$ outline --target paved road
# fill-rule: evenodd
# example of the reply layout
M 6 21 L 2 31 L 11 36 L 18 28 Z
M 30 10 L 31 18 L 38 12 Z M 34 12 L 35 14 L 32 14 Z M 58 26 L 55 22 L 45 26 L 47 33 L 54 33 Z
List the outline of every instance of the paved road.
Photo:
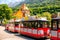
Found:
M 34 40 L 34 39 L 22 36 L 16 33 L 12 33 L 5 30 L 5 28 L 0 26 L 0 40 Z
M 0 40 L 36 40 L 25 36 L 21 36 L 20 34 L 16 33 L 12 33 L 10 32 L 5 30 L 5 27 L 0 26 Z

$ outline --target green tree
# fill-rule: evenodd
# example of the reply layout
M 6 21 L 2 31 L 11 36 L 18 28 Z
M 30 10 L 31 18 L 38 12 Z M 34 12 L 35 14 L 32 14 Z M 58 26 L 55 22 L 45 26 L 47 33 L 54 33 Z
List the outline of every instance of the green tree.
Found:
M 51 20 L 51 14 L 49 12 L 45 12 L 41 14 L 43 18 L 44 17 L 47 17 L 48 20 Z
M 11 8 L 7 6 L 9 5 L 6 4 L 0 4 L 0 21 L 4 21 L 2 20 L 7 19 L 8 20 L 12 18 L 12 14 L 13 12 Z
M 4 4 L 0 4 L 0 19 L 5 19 L 9 20 L 11 17 L 13 12 L 11 8 L 9 7 L 7 6 L 9 5 Z
M 37 14 L 36 16 L 41 17 L 41 14 Z

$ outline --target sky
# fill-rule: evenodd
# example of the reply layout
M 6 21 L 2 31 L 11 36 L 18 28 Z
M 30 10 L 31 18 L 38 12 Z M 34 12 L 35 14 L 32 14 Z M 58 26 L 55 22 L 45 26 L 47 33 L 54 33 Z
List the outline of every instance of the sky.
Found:
M 17 2 L 21 2 L 25 0 L 0 0 L 0 4 L 8 4 L 12 2 L 13 3 Z

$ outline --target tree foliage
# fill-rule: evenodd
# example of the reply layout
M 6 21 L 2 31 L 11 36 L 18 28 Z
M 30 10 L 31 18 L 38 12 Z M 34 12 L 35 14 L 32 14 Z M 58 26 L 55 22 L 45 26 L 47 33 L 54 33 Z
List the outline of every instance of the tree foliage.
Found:
M 41 14 L 38 14 L 35 16 L 40 17 L 46 17 L 48 21 L 49 19 L 51 22 L 51 14 L 49 12 L 45 12 Z
M 39 7 L 33 7 L 35 8 L 30 7 L 30 10 L 32 14 L 37 15 L 35 14 L 40 14 L 44 12 L 48 12 L 52 14 L 53 13 L 55 13 L 60 12 L 60 6 L 54 5 L 55 6 L 51 5 L 47 5 L 49 6 Z
M 9 5 L 6 4 L 0 4 L 0 20 L 3 19 L 1 20 L 5 19 L 9 20 L 10 18 L 11 20 L 12 14 L 13 13 L 11 8 L 7 6 Z
M 42 12 L 42 17 L 47 17 L 48 20 L 51 20 L 51 14 L 48 12 L 44 12 L 43 14 Z

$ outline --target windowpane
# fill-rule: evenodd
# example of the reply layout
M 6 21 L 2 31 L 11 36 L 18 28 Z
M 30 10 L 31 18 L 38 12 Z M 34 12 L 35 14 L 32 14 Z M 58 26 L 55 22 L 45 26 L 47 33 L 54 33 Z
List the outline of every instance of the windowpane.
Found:
M 53 21 L 53 29 L 56 30 L 57 28 L 57 21 Z
M 47 22 L 43 22 L 43 28 L 47 28 L 48 26 Z
M 32 22 L 32 27 L 33 29 L 35 25 L 34 24 L 36 23 Z
M 40 23 L 38 23 L 38 28 L 40 28 Z
M 29 28 L 33 27 L 31 26 L 31 22 L 29 22 Z
M 17 22 L 15 22 L 15 26 L 18 26 L 19 23 Z
M 60 30 L 60 22 L 59 20 L 58 27 Z
M 26 27 L 26 22 L 23 22 L 23 26 Z
M 34 26 L 35 24 L 34 28 L 37 28 L 38 26 L 38 22 L 35 22 Z
M 42 27 L 42 22 L 40 21 L 38 21 L 38 28 Z

